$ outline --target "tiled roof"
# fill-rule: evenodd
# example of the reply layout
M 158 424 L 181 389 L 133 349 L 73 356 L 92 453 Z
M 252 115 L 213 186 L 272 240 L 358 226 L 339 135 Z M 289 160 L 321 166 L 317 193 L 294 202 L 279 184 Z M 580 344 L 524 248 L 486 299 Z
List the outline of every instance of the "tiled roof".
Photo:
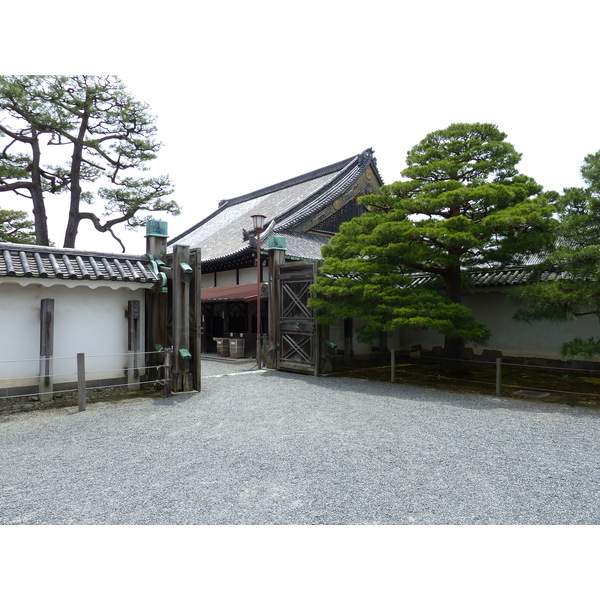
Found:
M 50 247 L 0 242 L 0 277 L 78 280 L 98 280 L 145 283 L 156 283 L 159 277 L 151 271 L 149 258 L 146 256 L 98 253 Z
M 329 236 L 310 234 L 290 233 L 280 234 L 286 241 L 286 257 L 294 259 L 319 260 L 322 258 L 321 249 L 330 240 Z M 261 241 L 261 247 L 263 247 L 262 240 Z
M 529 282 L 532 274 L 532 269 L 525 266 L 520 266 L 516 267 L 512 267 L 481 270 L 465 271 L 464 275 L 470 277 L 470 284 L 476 287 L 504 287 L 525 284 Z M 432 283 L 436 280 L 436 276 L 429 274 L 415 274 L 412 279 L 411 287 L 415 287 L 427 284 Z M 565 273 L 546 271 L 540 276 L 542 281 L 552 281 L 565 278 Z
M 284 214 L 277 217 L 275 231 L 283 231 L 295 225 L 305 219 L 317 213 L 340 196 L 353 185 L 364 172 L 371 162 L 375 163 L 372 150 L 369 149 L 356 156 L 345 165 L 344 169 L 340 171 L 338 177 L 330 183 L 327 187 L 311 197 L 301 204 L 291 209 Z
M 372 150 L 368 149 L 362 153 L 328 166 L 236 198 L 221 201 L 217 210 L 198 224 L 170 240 L 167 245 L 179 244 L 202 248 L 202 262 L 207 263 L 243 254 L 251 248 L 251 240 L 243 238 L 243 230 L 252 230 L 252 215 L 258 213 L 267 215 L 266 227 L 272 224 L 271 232 L 283 236 L 287 230 L 303 220 L 319 212 L 327 205 L 348 190 L 365 171 L 369 165 L 373 166 L 380 180 Z M 261 247 L 266 249 L 267 235 L 261 237 Z M 315 253 L 311 249 L 311 255 L 303 258 L 312 258 Z

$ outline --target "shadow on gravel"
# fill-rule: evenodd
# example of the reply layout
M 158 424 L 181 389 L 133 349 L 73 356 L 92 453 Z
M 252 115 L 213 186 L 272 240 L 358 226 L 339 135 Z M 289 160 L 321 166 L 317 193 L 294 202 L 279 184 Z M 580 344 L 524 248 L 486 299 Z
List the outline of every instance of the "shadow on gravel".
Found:
M 315 386 L 323 389 L 323 395 L 327 395 L 327 389 L 334 389 L 338 392 L 345 392 L 373 396 L 392 401 L 400 401 L 404 399 L 417 402 L 440 404 L 470 409 L 475 411 L 490 410 L 504 410 L 508 408 L 512 410 L 533 413 L 570 412 L 574 410 L 599 415 L 598 411 L 588 408 L 546 403 L 532 399 L 522 399 L 505 396 L 499 397 L 491 395 L 472 393 L 464 393 L 436 388 L 416 386 L 412 383 L 394 382 L 380 382 L 334 375 L 320 377 L 270 370 L 265 372 L 266 377 L 283 380 L 288 379 L 300 379 L 308 385 Z
M 193 397 L 199 393 L 195 391 L 194 392 L 184 393 L 177 393 L 167 398 L 158 398 L 153 400 L 153 406 L 159 406 L 172 407 L 189 400 Z

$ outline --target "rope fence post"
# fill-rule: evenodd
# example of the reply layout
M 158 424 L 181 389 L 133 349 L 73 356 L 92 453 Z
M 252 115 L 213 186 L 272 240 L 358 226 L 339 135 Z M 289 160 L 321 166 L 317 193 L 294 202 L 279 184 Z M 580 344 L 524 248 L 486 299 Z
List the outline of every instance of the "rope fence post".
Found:
M 396 365 L 395 356 L 395 349 L 391 349 L 391 382 L 394 383 L 395 381 L 395 369 Z
M 501 396 L 501 370 L 502 358 L 496 358 L 496 396 Z
M 171 395 L 172 382 L 171 379 L 171 371 L 173 352 L 173 347 L 165 348 L 164 367 L 165 393 L 165 397 L 170 397 Z
M 85 366 L 85 357 L 84 353 L 77 353 L 77 366 L 78 388 L 78 406 L 80 412 L 86 410 L 86 389 Z

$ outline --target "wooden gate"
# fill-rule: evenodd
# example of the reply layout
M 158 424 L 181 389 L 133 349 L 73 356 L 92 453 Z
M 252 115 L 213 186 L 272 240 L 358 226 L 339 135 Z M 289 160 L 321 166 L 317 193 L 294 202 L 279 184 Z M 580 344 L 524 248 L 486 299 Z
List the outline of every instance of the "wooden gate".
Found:
M 306 262 L 284 263 L 277 265 L 276 279 L 278 288 L 279 308 L 278 339 L 279 353 L 278 368 L 282 370 L 314 374 L 318 374 L 319 350 L 318 330 L 315 320 L 314 311 L 308 307 L 309 287 L 315 282 L 317 269 L 317 262 Z

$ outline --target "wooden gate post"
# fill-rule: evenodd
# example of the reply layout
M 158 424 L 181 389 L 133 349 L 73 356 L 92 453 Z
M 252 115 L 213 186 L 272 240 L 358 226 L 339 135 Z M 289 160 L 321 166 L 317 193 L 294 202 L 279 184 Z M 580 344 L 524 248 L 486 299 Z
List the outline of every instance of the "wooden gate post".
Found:
M 269 272 L 268 299 L 268 331 L 267 354 L 267 368 L 278 369 L 279 345 L 279 336 L 280 302 L 278 274 L 278 265 L 285 263 L 285 249 L 273 248 L 269 244 L 268 257 Z
M 54 299 L 42 299 L 40 311 L 40 350 L 39 389 L 40 399 L 52 399 L 53 395 L 53 375 L 54 371 L 53 356 L 54 322 Z
M 190 370 L 190 359 L 181 354 L 189 351 L 190 345 L 190 293 L 191 273 L 187 273 L 187 269 L 191 269 L 189 265 L 190 250 L 189 246 L 179 245 L 174 245 L 172 270 L 173 274 L 172 315 L 173 339 L 173 383 L 174 391 L 189 391 L 193 390 L 192 377 Z
M 193 340 L 192 346 L 194 350 L 192 358 L 192 372 L 193 380 L 192 384 L 195 390 L 201 392 L 201 370 L 202 316 L 201 287 L 201 249 L 195 248 L 190 251 L 191 259 L 191 265 L 194 271 L 192 278 L 194 283 L 193 290 L 193 322 L 192 326 Z
M 167 320 L 169 308 L 168 304 L 168 294 L 163 292 L 159 290 L 146 292 L 146 313 L 147 317 L 146 340 L 146 351 L 154 351 L 156 344 L 166 348 L 169 344 L 167 332 Z M 158 221 L 149 221 L 146 226 L 146 253 L 152 256 L 154 260 L 166 263 L 167 257 L 167 244 L 168 228 L 166 222 Z M 151 364 L 160 364 L 160 360 L 156 354 L 149 359 Z

